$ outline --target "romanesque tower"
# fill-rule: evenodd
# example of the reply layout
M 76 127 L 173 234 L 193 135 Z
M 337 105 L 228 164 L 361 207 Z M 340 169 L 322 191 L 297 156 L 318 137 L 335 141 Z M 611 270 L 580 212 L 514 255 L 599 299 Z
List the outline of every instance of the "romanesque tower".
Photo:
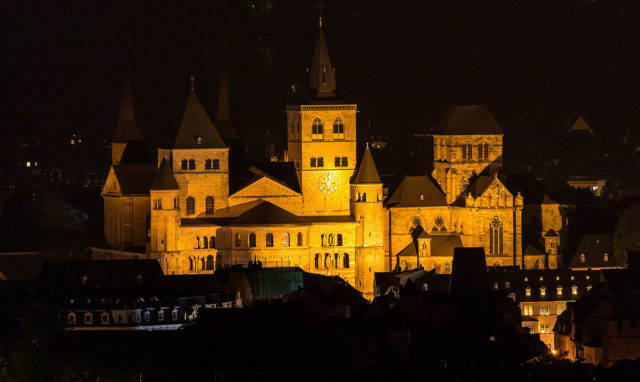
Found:
M 331 63 L 322 25 L 322 18 L 320 18 L 318 33 L 310 74 L 310 86 L 315 94 L 311 100 L 299 105 L 288 105 L 287 113 L 288 157 L 294 163 L 303 194 L 303 202 L 302 211 L 303 215 L 348 215 L 350 211 L 350 193 L 349 182 L 354 172 L 356 157 L 356 121 L 357 105 L 346 103 L 336 92 L 336 81 L 334 69 Z
M 153 252 L 162 254 L 159 259 L 163 269 L 167 274 L 180 273 L 180 262 L 177 254 L 179 250 L 178 242 L 179 240 L 178 228 L 180 224 L 179 211 L 179 197 L 180 191 L 168 159 L 163 158 L 155 178 L 150 188 L 151 202 L 151 222 L 150 249 Z
M 382 184 L 368 145 L 367 145 L 358 170 L 351 182 L 351 212 L 354 219 L 359 222 L 356 232 L 356 266 L 357 272 L 356 279 L 363 283 L 364 288 L 358 285 L 358 289 L 362 290 L 365 297 L 369 299 L 373 299 L 373 277 L 376 272 L 385 272 L 384 265 L 384 225 L 386 214 L 383 205 L 383 197 Z

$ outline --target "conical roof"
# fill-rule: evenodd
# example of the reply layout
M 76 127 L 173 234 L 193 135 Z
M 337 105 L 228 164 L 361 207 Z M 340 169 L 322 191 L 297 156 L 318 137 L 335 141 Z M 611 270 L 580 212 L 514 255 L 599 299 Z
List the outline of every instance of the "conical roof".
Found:
M 368 145 L 367 145 L 357 173 L 352 182 L 352 184 L 375 183 L 381 183 L 380 177 L 371 154 L 370 150 Z
M 171 167 L 167 159 L 163 158 L 159 168 L 153 181 L 150 188 L 152 190 L 178 190 L 179 188 L 178 184 L 176 180 Z
M 145 140 L 141 132 L 138 128 L 135 122 L 132 88 L 132 81 L 130 72 L 126 70 L 124 77 L 122 94 L 119 115 L 115 133 L 112 142 L 125 143 L 131 141 L 136 141 Z
M 228 80 L 227 63 L 225 58 L 222 62 L 220 77 L 217 111 L 215 124 L 222 139 L 226 141 L 240 139 L 240 136 L 231 121 L 230 116 L 230 101 Z
M 313 58 L 311 70 L 310 83 L 311 88 L 317 91 L 316 97 L 335 97 L 336 83 L 335 74 L 331 63 L 327 46 L 322 26 L 320 22 Z
M 173 147 L 174 149 L 189 148 L 225 148 L 226 146 L 224 142 L 192 88 Z

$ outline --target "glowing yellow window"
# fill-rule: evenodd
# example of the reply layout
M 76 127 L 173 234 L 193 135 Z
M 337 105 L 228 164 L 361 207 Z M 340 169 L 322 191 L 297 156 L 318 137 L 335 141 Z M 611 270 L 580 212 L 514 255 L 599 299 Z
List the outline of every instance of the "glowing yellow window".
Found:
M 578 294 L 578 287 L 575 285 L 573 285 L 572 288 L 572 295 L 574 295 L 574 296 Z
M 540 288 L 540 295 L 542 296 L 546 296 L 546 286 L 545 288 L 544 286 Z
M 558 296 L 562 296 L 563 292 L 563 288 L 562 286 L 558 286 L 557 289 L 557 294 Z
M 531 288 L 527 287 L 525 290 L 526 294 L 526 296 L 531 296 Z

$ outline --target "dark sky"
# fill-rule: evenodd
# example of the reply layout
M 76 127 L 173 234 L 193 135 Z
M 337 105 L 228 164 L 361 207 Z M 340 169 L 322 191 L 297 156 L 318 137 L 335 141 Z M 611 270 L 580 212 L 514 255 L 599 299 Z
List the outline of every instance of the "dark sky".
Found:
M 359 134 L 409 134 L 432 127 L 449 103 L 487 103 L 510 139 L 524 147 L 565 130 L 567 122 L 582 114 L 599 134 L 614 136 L 626 128 L 635 129 L 640 121 L 640 7 L 637 1 L 614 1 L 520 0 L 489 1 L 327 0 L 323 21 L 341 95 L 360 105 Z M 214 115 L 223 35 L 228 34 L 233 119 L 259 158 L 265 145 L 284 144 L 283 110 L 291 83 L 306 83 L 305 68 L 309 65 L 316 34 L 316 12 L 312 1 L 294 0 L 250 1 L 4 1 L 0 5 L 4 27 L 0 57 L 2 77 L 2 135 L 42 132 L 54 137 L 74 133 L 94 137 L 111 137 L 117 116 L 122 74 L 128 62 L 132 62 L 138 122 L 148 136 L 160 143 L 172 140 L 188 93 L 189 74 L 196 76 L 196 89 L 207 110 Z M 132 39 L 132 55 L 127 51 L 127 39 Z

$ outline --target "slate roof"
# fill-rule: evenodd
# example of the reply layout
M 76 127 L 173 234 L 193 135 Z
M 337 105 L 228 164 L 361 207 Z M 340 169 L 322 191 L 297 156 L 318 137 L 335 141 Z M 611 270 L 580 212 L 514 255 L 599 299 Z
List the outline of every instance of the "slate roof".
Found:
M 149 195 L 150 187 L 155 177 L 156 169 L 155 165 L 151 164 L 121 164 L 112 166 L 119 185 L 120 185 L 122 195 Z
M 463 244 L 459 235 L 451 234 L 433 234 L 429 235 L 424 230 L 419 237 L 427 237 L 431 238 L 431 256 L 444 256 L 453 257 L 455 248 L 463 247 Z M 418 244 L 416 239 L 409 244 L 396 255 L 401 256 L 416 257 L 418 252 Z
M 163 158 L 159 168 L 151 185 L 150 190 L 178 190 L 179 188 L 178 184 L 173 173 L 173 171 L 167 159 Z
M 412 207 L 435 206 L 442 206 L 446 205 L 445 195 L 442 191 L 431 178 L 426 176 L 408 176 L 403 179 L 386 203 L 388 207 Z
M 192 90 L 188 99 L 179 129 L 174 143 L 173 148 L 177 149 L 186 148 L 225 148 L 226 146 L 224 142 L 195 93 L 196 92 Z M 201 143 L 198 145 L 198 138 L 201 138 Z
M 231 185 L 231 195 L 250 185 L 262 178 L 266 177 L 290 189 L 295 192 L 300 193 L 301 189 L 296 172 L 295 166 L 293 162 L 262 162 L 245 165 L 248 167 L 243 170 L 241 169 L 232 174 Z
M 305 220 L 267 201 L 263 201 L 263 202 L 232 220 L 234 225 L 240 225 L 263 224 L 268 225 L 295 224 L 301 224 Z
M 370 151 L 368 144 L 367 145 L 361 161 L 360 166 L 357 173 L 351 183 L 354 184 L 381 183 L 379 175 Z
M 150 150 L 150 146 L 148 141 L 129 141 L 126 145 L 121 157 L 119 164 L 152 164 L 156 162 L 152 159 L 150 154 L 152 150 Z
M 112 142 L 121 143 L 132 141 L 145 140 L 135 121 L 132 88 L 132 82 L 130 72 L 127 71 L 124 77 L 122 94 L 118 120 L 115 133 Z
M 571 260 L 570 265 L 571 268 L 593 268 L 610 267 L 623 266 L 617 262 L 614 256 L 613 243 L 613 234 L 585 234 L 582 238 Z M 604 262 L 604 254 L 609 253 L 609 258 L 608 262 Z M 581 262 L 581 256 L 582 252 L 586 255 L 585 262 Z
M 316 43 L 313 55 L 312 64 L 310 74 L 310 84 L 311 88 L 317 91 L 316 97 L 327 98 L 335 97 L 336 83 L 335 74 L 331 62 L 322 25 L 320 25 L 318 31 Z
M 588 124 L 581 115 L 574 123 L 571 127 L 567 132 L 567 134 L 569 134 L 575 132 L 583 131 L 588 133 L 594 137 L 595 139 L 596 135 L 594 132 Z
M 475 135 L 479 134 L 498 135 L 504 134 L 502 130 L 489 110 L 485 106 L 477 105 L 450 105 L 436 126 L 436 132 L 448 135 Z

